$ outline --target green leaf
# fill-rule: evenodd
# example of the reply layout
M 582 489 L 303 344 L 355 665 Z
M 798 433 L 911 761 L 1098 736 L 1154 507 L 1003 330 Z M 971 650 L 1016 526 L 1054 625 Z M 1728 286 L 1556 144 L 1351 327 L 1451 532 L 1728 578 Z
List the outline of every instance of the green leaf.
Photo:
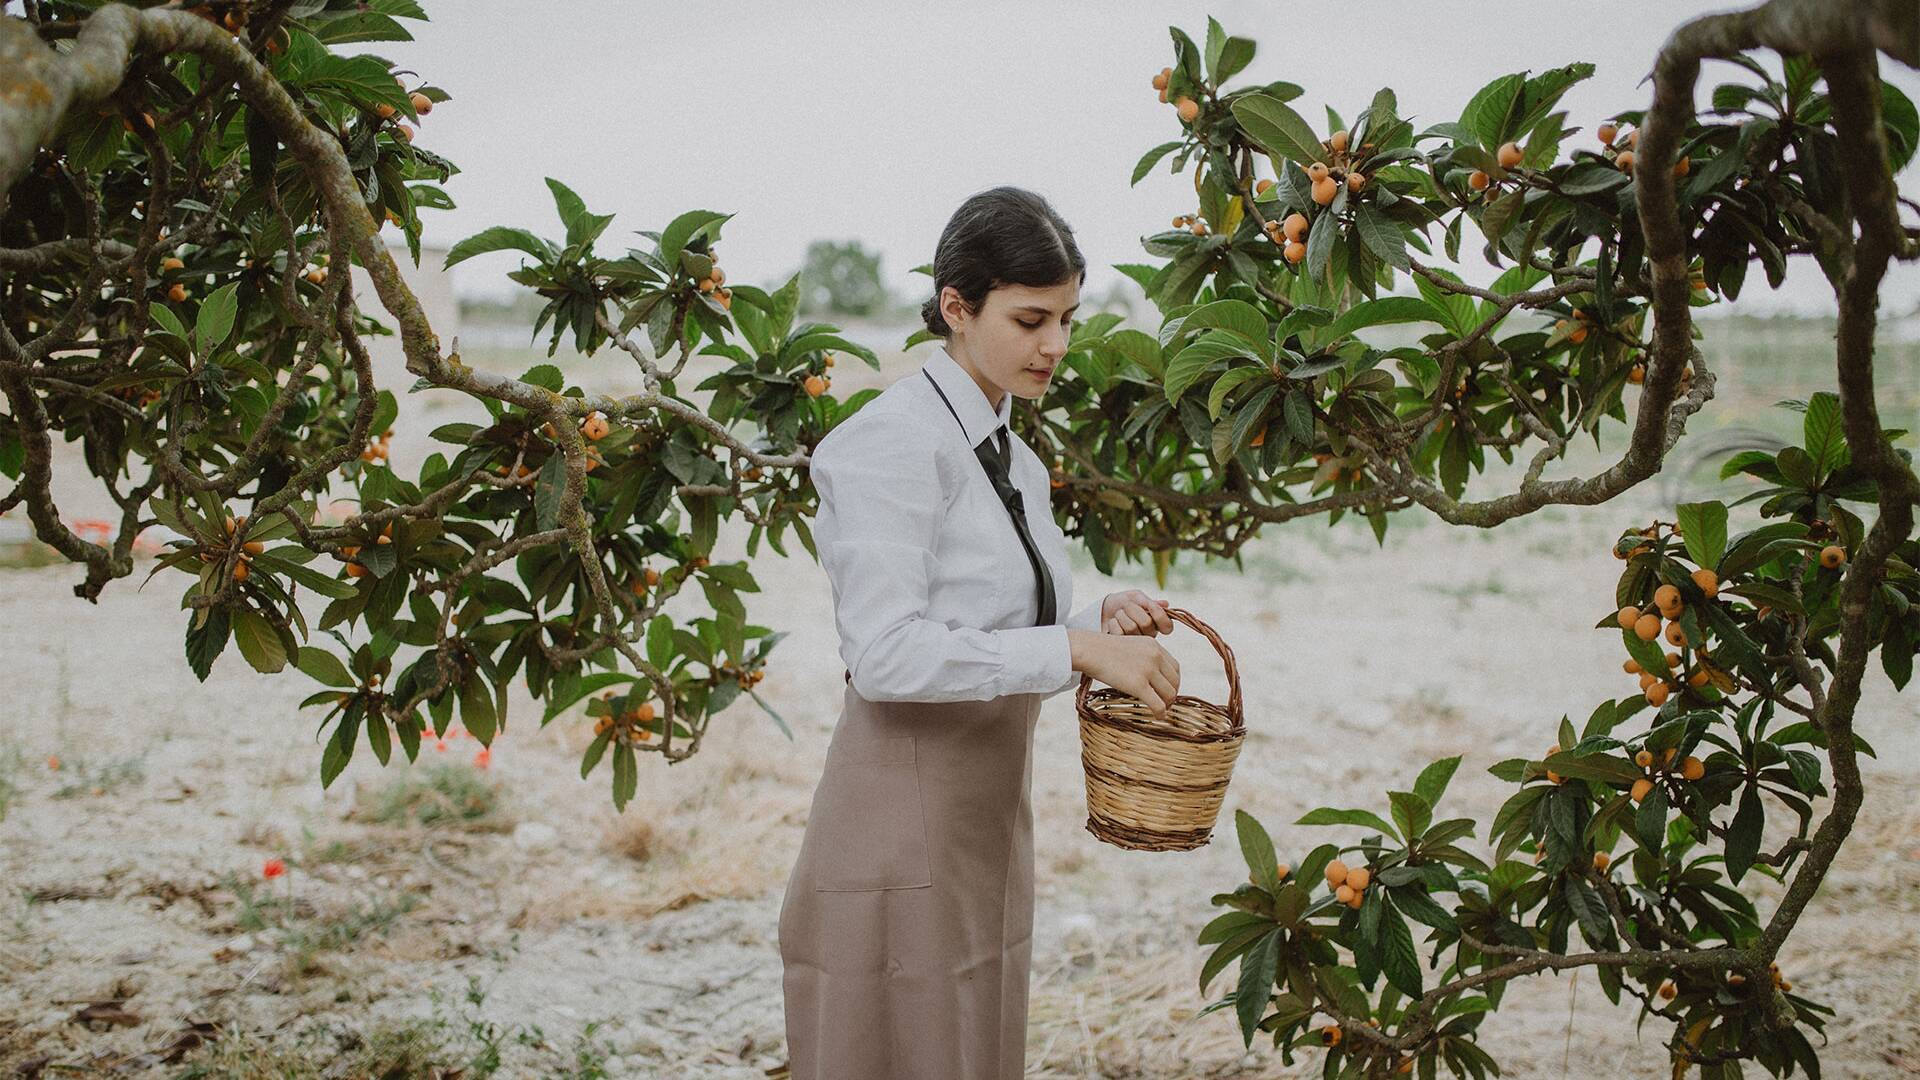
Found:
M 1821 481 L 1847 462 L 1848 453 L 1837 395 L 1828 391 L 1814 393 L 1809 399 L 1804 420 L 1805 450 L 1812 459 L 1816 478 Z
M 200 306 L 195 327 L 196 351 L 203 360 L 211 357 L 215 349 L 225 341 L 232 331 L 237 313 L 237 282 L 219 288 L 205 299 Z
M 1682 530 L 1688 554 L 1698 566 L 1710 569 L 1716 567 L 1726 552 L 1728 536 L 1728 510 L 1725 504 L 1717 501 L 1679 504 L 1676 508 L 1677 518 Z
M 1181 141 L 1171 141 L 1160 145 L 1148 151 L 1138 162 L 1132 174 L 1130 186 L 1136 185 L 1165 156 L 1183 145 Z
M 1634 834 L 1646 852 L 1657 854 L 1662 852 L 1665 838 L 1668 804 L 1664 789 L 1656 784 L 1639 805 L 1634 817 Z
M 1435 761 L 1424 768 L 1414 784 L 1414 792 L 1427 801 L 1430 806 L 1436 806 L 1447 787 L 1461 760 L 1461 755 Z
M 544 262 L 552 260 L 556 254 L 547 242 L 524 229 L 495 226 L 455 243 L 449 250 L 443 265 L 443 269 L 477 255 L 494 251 L 516 249 L 532 255 Z
M 553 195 L 558 213 L 567 230 L 567 243 L 569 247 L 584 243 L 591 244 L 612 220 L 613 215 L 596 215 L 588 212 L 582 199 L 574 192 L 559 181 L 547 176 L 546 182 Z
M 1218 328 L 1233 335 L 1254 348 L 1258 357 L 1264 359 L 1269 345 L 1269 327 L 1265 316 L 1251 304 L 1240 300 L 1227 299 L 1212 302 L 1196 309 L 1187 315 L 1181 327 L 1182 333 L 1205 328 Z
M 319 681 L 323 686 L 346 688 L 357 686 L 356 682 L 341 661 L 332 653 L 314 646 L 302 646 L 299 650 L 296 665 L 298 669 Z
M 1244 1045 L 1250 1046 L 1255 1031 L 1270 999 L 1274 981 L 1281 935 L 1277 929 L 1272 929 L 1241 958 L 1238 984 L 1234 994 L 1235 1008 L 1243 1036 Z
M 1354 214 L 1354 230 L 1367 249 L 1387 263 L 1404 270 L 1410 268 L 1410 260 L 1406 252 L 1406 237 L 1392 220 L 1368 203 L 1357 204 Z
M 1356 809 L 1336 809 L 1323 807 L 1313 810 L 1296 820 L 1295 825 L 1355 825 L 1375 828 L 1390 839 L 1399 840 L 1399 835 L 1392 826 L 1372 812 Z
M 385 103 L 400 111 L 413 114 L 410 97 L 382 60 L 369 54 L 346 56 L 322 51 L 303 72 L 304 84 L 309 87 L 330 87 L 341 91 L 359 106 L 369 109 L 378 104 Z
M 1357 303 L 1339 316 L 1320 337 L 1325 341 L 1335 341 L 1365 327 L 1380 325 L 1415 322 L 1443 323 L 1443 315 L 1424 298 L 1413 296 L 1386 296 Z
M 255 669 L 264 673 L 276 673 L 284 668 L 288 659 L 284 644 L 272 622 L 259 612 L 249 607 L 241 607 L 234 611 L 234 636 L 242 654 Z
M 1392 815 L 1403 836 L 1410 838 L 1420 836 L 1431 822 L 1433 808 L 1424 799 L 1413 793 L 1401 791 L 1389 791 L 1388 796 Z
M 477 668 L 467 674 L 458 691 L 461 724 L 484 746 L 490 746 L 496 730 L 497 720 L 495 698 L 484 676 Z
M 1727 834 L 1725 849 L 1726 866 L 1729 880 L 1736 885 L 1752 865 L 1759 851 L 1765 819 L 1756 784 L 1749 783 L 1745 788 Z
M 190 617 L 185 642 L 185 651 L 191 668 L 199 680 L 204 682 L 208 676 L 212 663 L 225 648 L 230 634 L 230 623 L 226 608 L 215 608 L 210 610 L 204 623 L 196 627 Z
M 1235 98 L 1229 109 L 1250 138 L 1272 154 L 1295 161 L 1303 167 L 1321 159 L 1322 151 L 1320 141 L 1303 118 L 1282 100 L 1268 93 L 1258 92 Z
M 677 266 L 680 253 L 694 236 L 728 220 L 734 215 L 702 210 L 692 210 L 679 215 L 662 231 L 660 242 L 660 258 L 667 266 Z
M 1250 870 L 1263 888 L 1273 889 L 1278 887 L 1277 870 L 1277 856 L 1271 838 L 1264 828 L 1254 817 L 1243 810 L 1236 809 L 1235 822 L 1239 843 L 1244 857 Z
M 328 787 L 339 775 L 350 761 L 357 741 L 360 713 L 357 708 L 348 708 L 323 752 L 320 771 L 323 788 Z
M 637 765 L 634 748 L 629 744 L 624 742 L 616 745 L 613 766 L 613 799 L 617 810 L 621 810 L 637 794 Z
M 1391 984 L 1411 998 L 1417 998 L 1424 993 L 1419 961 L 1409 927 L 1399 911 L 1379 897 L 1370 897 L 1369 902 L 1380 903 L 1384 909 L 1381 920 L 1379 949 L 1381 969 Z
M 589 746 L 584 753 L 580 769 L 580 778 L 585 779 L 599 763 L 614 733 L 614 729 L 609 728 L 598 735 Z
M 538 531 L 546 532 L 558 527 L 558 514 L 565 496 L 567 479 L 565 456 L 557 452 L 550 455 L 537 475 L 534 498 Z
M 1526 80 L 1522 73 L 1514 73 L 1502 76 L 1487 84 L 1475 94 L 1462 112 L 1460 123 L 1472 132 L 1486 149 L 1494 149 L 1513 134 L 1511 129 L 1520 119 Z

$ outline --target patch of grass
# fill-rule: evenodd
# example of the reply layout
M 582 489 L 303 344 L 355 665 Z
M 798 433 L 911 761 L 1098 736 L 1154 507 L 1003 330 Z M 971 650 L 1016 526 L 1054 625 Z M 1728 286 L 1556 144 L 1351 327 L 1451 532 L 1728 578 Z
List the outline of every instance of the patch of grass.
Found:
M 405 892 L 356 902 L 344 909 L 321 911 L 303 899 L 292 898 L 277 885 L 257 889 L 253 883 L 229 875 L 224 883 L 235 895 L 237 907 L 233 923 L 247 933 L 272 934 L 287 954 L 291 970 L 298 973 L 314 971 L 320 954 L 347 950 L 370 936 L 385 935 L 405 915 L 421 905 L 423 897 L 417 893 Z
M 1478 581 L 1465 581 L 1445 583 L 1421 583 L 1418 587 L 1423 590 L 1451 598 L 1463 606 L 1477 597 L 1503 596 L 1509 592 L 1507 584 L 1497 575 L 1490 573 Z
M 501 813 L 499 790 L 470 768 L 454 765 L 437 765 L 401 774 L 385 785 L 355 813 L 380 824 L 417 824 L 425 826 L 449 826 L 478 831 L 502 831 L 512 826 Z
M 53 793 L 53 798 L 71 798 L 86 795 L 98 796 L 107 794 L 124 785 L 142 782 L 145 778 L 143 760 L 137 755 L 127 755 L 103 761 L 82 758 L 62 761 L 62 773 L 67 781 Z
M 612 1045 L 596 1036 L 607 1021 L 591 1022 L 563 1048 L 535 1025 L 499 1025 L 479 1012 L 486 996 L 477 976 L 471 976 L 457 1015 L 440 989 L 431 990 L 432 1016 L 381 1019 L 365 1030 L 318 1021 L 299 1029 L 256 1033 L 229 1030 L 190 1055 L 172 1080 L 330 1080 L 337 1077 L 404 1078 L 447 1076 L 478 1078 L 512 1075 L 533 1075 L 580 1080 L 608 1080 Z M 507 1070 L 505 1058 L 517 1047 L 527 1052 L 515 1055 L 514 1070 Z

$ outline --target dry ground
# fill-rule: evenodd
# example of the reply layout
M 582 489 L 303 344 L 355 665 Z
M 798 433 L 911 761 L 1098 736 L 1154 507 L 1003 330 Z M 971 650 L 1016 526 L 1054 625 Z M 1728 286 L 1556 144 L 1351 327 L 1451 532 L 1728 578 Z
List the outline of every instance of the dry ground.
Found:
M 0 774 L 0 1068 L 45 1065 L 44 1075 L 298 1075 L 297 1062 L 462 1061 L 473 1075 L 757 1077 L 785 1057 L 775 919 L 842 691 L 826 580 L 805 555 L 756 561 L 755 621 L 791 632 L 759 692 L 795 729 L 792 743 L 749 701 L 718 719 L 701 754 L 673 768 L 645 757 L 639 799 L 615 815 L 604 770 L 585 783 L 576 774 L 585 725 L 569 716 L 544 729 L 522 695 L 485 771 L 474 767 L 470 740 L 382 770 L 364 749 L 330 791 L 318 786 L 317 711 L 294 708 L 314 685 L 302 675 L 257 676 L 232 649 L 201 685 L 183 662 L 179 574 L 119 584 L 95 607 L 73 599 L 71 568 L 0 569 L 0 654 L 8 657 Z M 1136 586 L 1197 613 L 1237 652 L 1249 731 L 1213 844 L 1192 853 L 1122 852 L 1089 835 L 1071 693 L 1045 703 L 1034 780 L 1039 890 L 1028 1064 L 1030 1077 L 1317 1077 L 1317 1054 L 1286 1068 L 1261 1041 L 1245 1056 L 1230 1011 L 1199 1017 L 1197 929 L 1217 912 L 1206 899 L 1245 876 L 1230 824 L 1236 808 L 1257 815 L 1292 859 L 1341 832 L 1290 824 L 1316 804 L 1376 807 L 1437 756 L 1466 756 L 1443 809 L 1488 820 L 1508 789 L 1484 768 L 1549 743 L 1557 718 L 1629 691 L 1614 638 L 1589 629 L 1612 595 L 1608 539 L 1655 508 L 1650 491 L 1622 507 L 1551 511 L 1487 533 L 1406 518 L 1379 549 L 1358 523 L 1277 529 L 1248 550 L 1244 571 L 1182 559 L 1163 591 L 1137 566 L 1104 578 L 1076 551 L 1076 597 Z M 1920 816 L 1914 704 L 1873 678 L 1859 728 L 1876 746 L 1861 823 L 1781 961 L 1798 989 L 1835 1006 L 1827 1077 L 1920 1075 Z M 1658 1025 L 1636 1034 L 1632 1011 L 1610 1007 L 1589 975 L 1531 980 L 1487 1023 L 1484 1043 L 1515 1077 L 1663 1076 Z M 1206 641 L 1182 628 L 1165 641 L 1183 663 L 1183 691 L 1224 702 L 1225 675 Z M 452 412 L 404 415 L 394 458 L 410 468 L 428 448 L 422 433 Z M 285 877 L 262 880 L 267 858 L 286 860 Z M 1778 895 L 1748 879 L 1764 910 Z M 743 553 L 735 532 L 715 560 Z M 228 1038 L 194 1050 L 219 1024 Z

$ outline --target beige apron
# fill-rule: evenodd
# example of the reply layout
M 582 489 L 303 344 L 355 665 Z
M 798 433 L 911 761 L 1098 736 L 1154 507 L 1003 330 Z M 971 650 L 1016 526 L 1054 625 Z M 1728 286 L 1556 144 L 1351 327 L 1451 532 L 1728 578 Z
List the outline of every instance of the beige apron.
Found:
M 778 920 L 791 1080 L 1016 1080 L 1024 1074 L 1034 887 L 1031 794 L 1033 737 L 1042 695 L 1008 695 L 990 701 L 868 702 L 849 683 Z

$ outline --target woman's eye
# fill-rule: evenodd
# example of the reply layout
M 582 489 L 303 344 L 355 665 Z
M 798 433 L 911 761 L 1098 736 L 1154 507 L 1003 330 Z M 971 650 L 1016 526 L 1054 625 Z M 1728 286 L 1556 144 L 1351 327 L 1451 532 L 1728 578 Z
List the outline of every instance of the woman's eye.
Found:
M 1032 322 L 1030 323 L 1019 319 L 1020 325 L 1031 329 L 1036 328 L 1041 324 L 1038 322 Z

